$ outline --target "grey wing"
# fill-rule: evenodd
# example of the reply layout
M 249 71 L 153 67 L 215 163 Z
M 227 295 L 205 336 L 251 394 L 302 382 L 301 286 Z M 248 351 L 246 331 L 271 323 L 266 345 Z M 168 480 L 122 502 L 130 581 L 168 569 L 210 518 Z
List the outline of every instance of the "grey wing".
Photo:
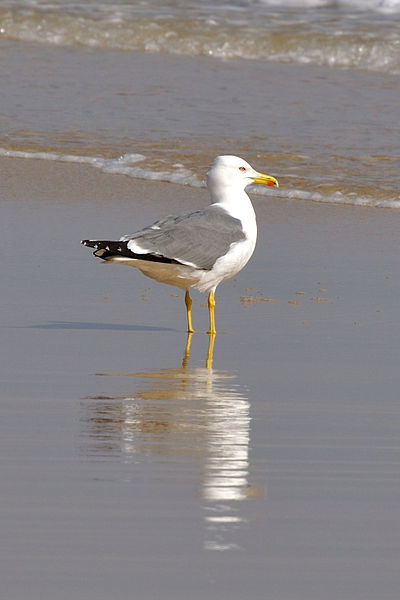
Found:
M 131 236 L 125 236 L 120 240 L 128 242 L 128 246 L 132 251 L 162 256 L 186 264 L 205 270 L 210 270 L 218 258 L 226 254 L 233 243 L 245 239 L 240 220 L 233 218 L 220 207 L 210 206 L 203 210 L 176 216 L 170 216 Z

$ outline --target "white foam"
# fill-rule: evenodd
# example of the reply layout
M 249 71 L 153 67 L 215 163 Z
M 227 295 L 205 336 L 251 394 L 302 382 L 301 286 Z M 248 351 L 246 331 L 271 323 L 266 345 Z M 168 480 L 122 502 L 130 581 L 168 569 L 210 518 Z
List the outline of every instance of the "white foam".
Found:
M 67 0 L 62 0 L 56 11 L 44 3 L 30 4 L 30 10 L 23 10 L 24 2 L 8 8 L 0 7 L 0 36 L 2 40 L 16 40 L 61 46 L 81 46 L 139 52 L 172 54 L 186 56 L 206 56 L 222 59 L 264 60 L 300 64 L 313 64 L 400 74 L 399 31 L 394 20 L 386 15 L 400 12 L 400 0 L 283 0 L 247 0 L 241 9 L 234 3 L 223 3 L 227 12 L 222 20 L 217 6 L 209 5 L 200 9 L 200 1 L 194 2 L 193 12 L 179 10 L 180 0 L 171 3 L 171 12 L 161 18 L 152 12 L 152 2 L 133 7 L 129 2 L 116 8 L 114 4 L 76 2 L 73 11 Z M 320 7 L 326 18 L 320 17 L 314 7 Z
M 260 4 L 277 8 L 295 8 L 299 9 L 304 8 L 339 7 L 343 9 L 364 11 L 387 12 L 400 12 L 400 0 L 257 0 Z
M 109 159 L 98 157 L 62 154 L 54 152 L 29 152 L 0 148 L 0 156 L 12 158 L 33 159 L 65 162 L 87 164 L 106 173 L 121 174 L 130 176 L 134 178 L 169 182 L 197 187 L 204 185 L 194 173 L 184 167 L 180 164 L 175 165 L 171 170 L 166 170 L 158 171 L 130 165 L 143 161 L 146 157 L 141 154 L 125 154 L 120 157 L 113 159 Z
M 86 164 L 107 173 L 127 175 L 133 178 L 157 181 L 161 181 L 194 187 L 205 187 L 205 182 L 195 174 L 180 163 L 176 163 L 170 170 L 163 170 L 159 171 L 133 165 L 146 159 L 144 155 L 137 153 L 126 154 L 114 159 L 107 159 L 99 157 L 60 154 L 55 152 L 29 152 L 0 148 L 0 156 L 12 158 L 31 159 L 55 161 Z M 345 204 L 356 206 L 365 206 L 377 208 L 400 208 L 400 197 L 375 198 L 371 196 L 360 196 L 355 193 L 344 193 L 340 191 L 324 195 L 319 192 L 314 192 L 295 189 L 273 189 L 262 186 L 249 186 L 252 194 L 325 203 Z
M 319 192 L 313 192 L 295 189 L 285 190 L 279 189 L 274 191 L 258 187 L 251 192 L 262 195 L 272 195 L 276 197 L 309 201 L 323 203 L 341 204 L 365 207 L 382 208 L 400 208 L 400 196 L 383 199 L 379 198 L 374 198 L 370 196 L 360 196 L 352 192 L 347 194 L 340 191 L 335 192 L 330 194 L 324 195 Z

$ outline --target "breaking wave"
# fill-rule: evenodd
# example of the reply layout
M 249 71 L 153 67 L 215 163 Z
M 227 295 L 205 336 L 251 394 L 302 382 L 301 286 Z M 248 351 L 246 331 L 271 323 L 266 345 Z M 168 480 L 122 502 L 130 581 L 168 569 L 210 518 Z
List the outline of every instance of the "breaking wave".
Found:
M 11 40 L 63 46 L 79 46 L 126 51 L 173 54 L 187 56 L 206 56 L 215 58 L 271 61 L 298 64 L 311 64 L 394 73 L 400 73 L 400 32 L 395 20 L 387 12 L 400 11 L 400 0 L 360 0 L 356 2 L 325 2 L 321 0 L 288 0 L 282 10 L 282 3 L 275 0 L 261 0 L 246 3 L 253 9 L 245 11 L 245 2 L 234 10 L 228 3 L 216 10 L 200 8 L 183 11 L 178 2 L 168 9 L 156 11 L 151 2 L 146 4 L 147 12 L 140 11 L 135 4 L 93 3 L 69 4 L 65 1 L 45 3 L 37 2 L 11 2 L 0 8 L 0 40 Z M 351 7 L 382 11 L 367 14 L 363 12 L 356 18 L 344 10 Z M 322 12 L 314 9 L 307 12 L 308 6 L 323 7 Z M 293 10 L 303 7 L 307 10 Z

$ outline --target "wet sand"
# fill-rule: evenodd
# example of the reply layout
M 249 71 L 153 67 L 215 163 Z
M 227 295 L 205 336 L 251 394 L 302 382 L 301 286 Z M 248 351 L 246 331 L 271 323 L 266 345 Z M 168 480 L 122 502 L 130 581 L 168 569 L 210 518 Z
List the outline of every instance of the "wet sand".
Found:
M 203 206 L 208 202 L 206 190 L 104 174 L 88 166 L 2 158 L 1 162 L 2 296 L 0 320 L 2 338 L 0 426 L 1 484 L 0 518 L 3 524 L 0 548 L 3 597 L 53 598 L 228 599 L 320 600 L 398 598 L 400 460 L 398 387 L 400 270 L 397 210 L 316 204 L 253 196 L 260 231 L 256 253 L 244 271 L 217 289 L 215 350 L 212 370 L 204 368 L 208 345 L 206 299 L 194 292 L 194 327 L 190 358 L 181 366 L 187 342 L 182 292 L 150 281 L 131 268 L 103 265 L 78 243 L 84 237 L 118 236 L 144 226 L 161 215 Z

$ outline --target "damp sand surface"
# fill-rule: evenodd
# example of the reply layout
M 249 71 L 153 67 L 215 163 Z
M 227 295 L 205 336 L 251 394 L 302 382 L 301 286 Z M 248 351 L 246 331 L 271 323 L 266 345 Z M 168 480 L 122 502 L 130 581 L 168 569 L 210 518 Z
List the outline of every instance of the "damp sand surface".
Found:
M 2 300 L 0 305 L 1 349 L 0 374 L 1 581 L 4 598 L 58 599 L 217 599 L 369 600 L 398 598 L 399 583 L 400 410 L 398 401 L 400 324 L 398 302 L 400 294 L 398 212 L 253 196 L 259 227 L 259 240 L 253 259 L 241 274 L 217 288 L 216 335 L 212 368 L 204 368 L 208 347 L 206 299 L 194 292 L 193 317 L 196 330 L 188 350 L 182 292 L 153 282 L 131 268 L 101 265 L 78 241 L 85 237 L 119 236 L 144 226 L 163 215 L 206 205 L 206 190 L 103 173 L 87 166 L 35 160 L 1 159 Z

